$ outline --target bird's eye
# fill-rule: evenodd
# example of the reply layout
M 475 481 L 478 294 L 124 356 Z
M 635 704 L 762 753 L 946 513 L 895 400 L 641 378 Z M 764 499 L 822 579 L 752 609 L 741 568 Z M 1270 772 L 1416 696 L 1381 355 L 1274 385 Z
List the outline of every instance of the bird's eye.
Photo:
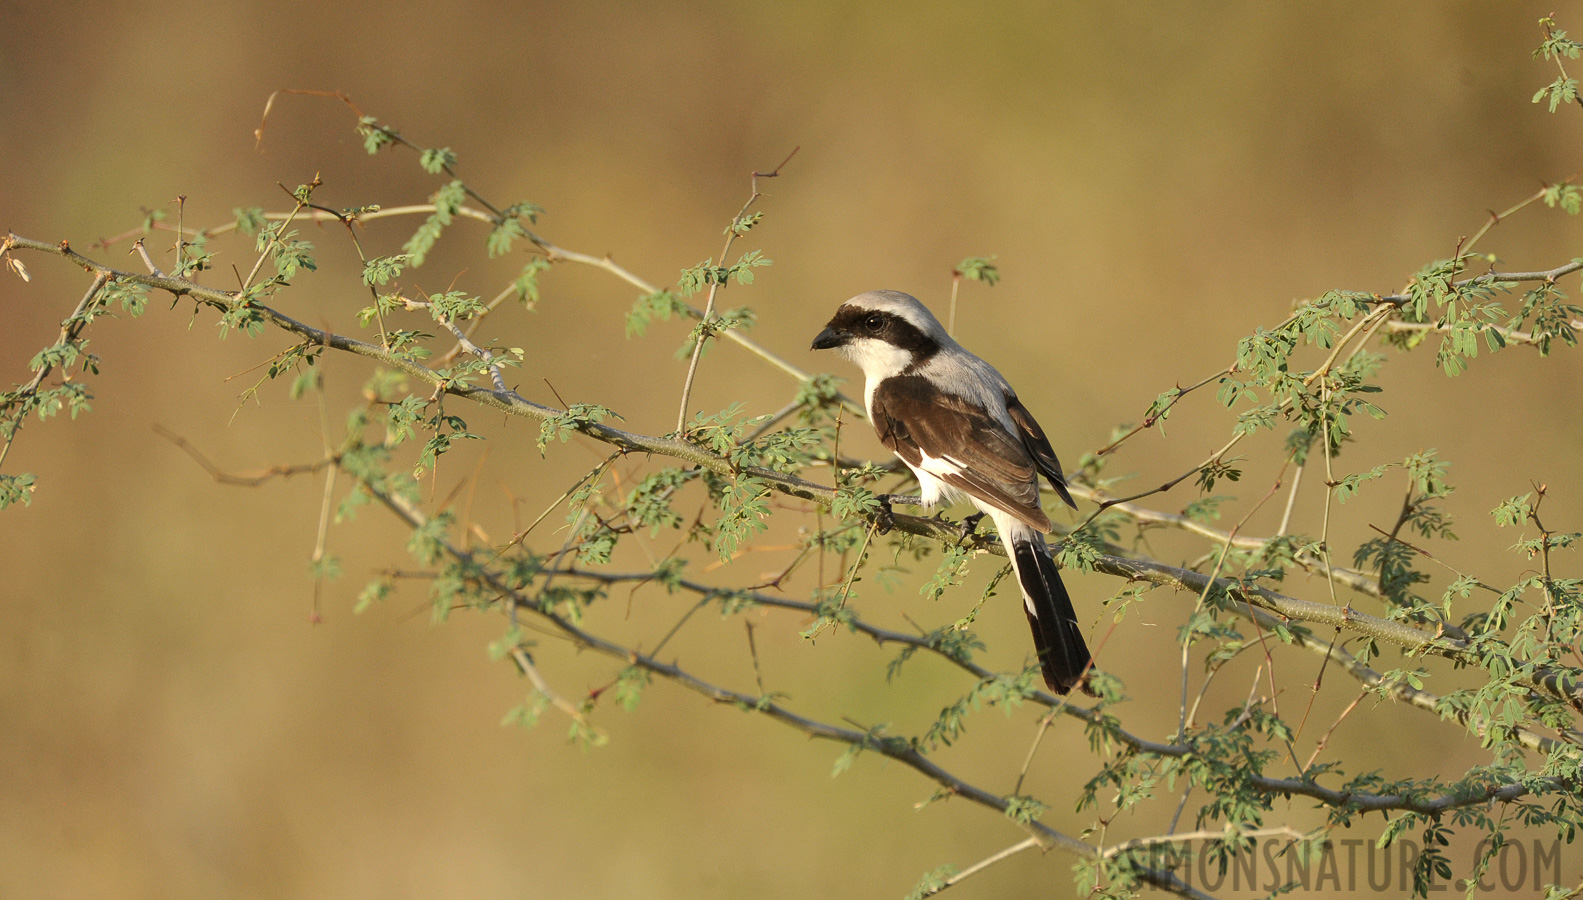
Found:
M 880 331 L 885 320 L 880 316 L 876 314 L 867 317 L 864 321 L 865 328 L 871 331 Z

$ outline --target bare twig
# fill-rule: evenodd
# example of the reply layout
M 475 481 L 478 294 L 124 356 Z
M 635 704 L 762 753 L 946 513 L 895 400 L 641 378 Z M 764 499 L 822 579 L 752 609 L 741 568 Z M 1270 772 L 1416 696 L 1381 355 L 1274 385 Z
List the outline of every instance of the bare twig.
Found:
M 958 884 L 986 869 L 1024 851 L 1040 847 L 1039 839 L 1030 837 L 985 858 L 952 875 L 943 881 L 938 888 L 928 891 L 920 896 L 932 896 Z

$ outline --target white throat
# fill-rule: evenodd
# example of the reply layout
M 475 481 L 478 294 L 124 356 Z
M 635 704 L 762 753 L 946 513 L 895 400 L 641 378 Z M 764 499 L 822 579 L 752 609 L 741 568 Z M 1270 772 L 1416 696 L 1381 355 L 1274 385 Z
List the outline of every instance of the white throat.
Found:
M 865 407 L 872 417 L 872 398 L 879 382 L 902 372 L 913 362 L 913 353 L 885 341 L 872 338 L 855 338 L 840 347 L 837 351 L 850 361 L 858 365 L 865 375 Z

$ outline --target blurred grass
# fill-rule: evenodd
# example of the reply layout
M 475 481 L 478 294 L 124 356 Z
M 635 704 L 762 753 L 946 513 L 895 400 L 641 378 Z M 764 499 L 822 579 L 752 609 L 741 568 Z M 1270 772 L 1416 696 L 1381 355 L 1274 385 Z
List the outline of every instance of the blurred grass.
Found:
M 218 4 L 8 5 L 0 40 L 0 210 L 10 230 L 83 247 L 185 194 L 189 222 L 223 222 L 234 205 L 281 206 L 280 189 L 322 173 L 330 206 L 419 202 L 435 185 L 404 153 L 365 156 L 341 106 L 293 97 L 278 104 L 260 152 L 252 139 L 265 96 L 279 87 L 340 89 L 423 145 L 449 145 L 486 197 L 545 205 L 544 234 L 663 282 L 714 251 L 752 171 L 801 146 L 748 243 L 776 261 L 755 286 L 725 296 L 760 312 L 756 338 L 800 365 L 855 374 L 806 352 L 807 340 L 839 300 L 869 287 L 902 287 L 943 310 L 951 266 L 968 254 L 998 254 L 1002 285 L 964 288 L 959 336 L 1005 371 L 1071 463 L 1166 388 L 1223 367 L 1236 338 L 1328 287 L 1391 290 L 1501 206 L 1577 169 L 1578 115 L 1549 116 L 1526 100 L 1553 73 L 1527 58 L 1551 4 L 1107 6 L 1071 3 L 955 4 Z M 827 778 L 834 748 L 656 684 L 635 716 L 604 712 L 610 745 L 587 753 L 567 745 L 555 714 L 527 734 L 495 724 L 527 687 L 483 652 L 500 623 L 466 614 L 431 628 L 421 585 L 357 619 L 349 609 L 368 572 L 404 560 L 401 531 L 375 509 L 331 533 L 349 575 L 327 591 L 325 625 L 307 626 L 319 485 L 303 479 L 251 490 L 218 487 L 148 426 L 169 426 L 229 470 L 311 459 L 320 451 L 318 410 L 273 390 L 231 419 L 243 371 L 282 346 L 280 339 L 213 341 L 211 319 L 155 299 L 144 320 L 96 324 L 92 346 L 106 361 L 90 417 L 26 429 L 7 467 L 41 474 L 34 506 L 0 515 L 0 717 L 0 895 L 51 897 L 896 896 L 941 862 L 969 863 L 1018 837 L 989 814 L 947 804 L 912 810 L 933 789 L 913 774 L 867 757 L 838 781 Z M 1483 513 L 1533 480 L 1551 481 L 1550 517 L 1577 526 L 1577 364 L 1513 349 L 1448 383 L 1423 352 L 1386 367 L 1386 426 L 1360 425 L 1368 465 L 1432 445 L 1453 462 L 1463 568 L 1497 581 L 1522 568 Z M 628 343 L 620 319 L 635 292 L 601 273 L 561 266 L 549 274 L 539 312 L 503 311 L 485 329 L 528 351 L 523 393 L 607 403 L 639 431 L 666 431 L 682 376 L 675 324 Z M 898 683 L 882 683 L 884 652 L 844 634 L 805 644 L 792 617 L 766 613 L 757 635 L 767 682 L 812 712 L 917 729 L 963 686 L 937 663 L 919 659 Z M 535 513 L 595 457 L 572 444 L 539 461 L 528 426 L 475 414 L 492 436 L 474 516 L 498 540 L 512 531 L 507 489 Z M 1111 660 L 1142 701 L 1124 710 L 1130 728 L 1160 736 L 1175 726 L 1173 633 L 1188 600 L 1157 593 L 1115 633 Z M 76 272 L 32 258 L 33 284 L 0 278 L 0 362 L 15 381 L 84 287 Z M 1116 464 L 1148 480 L 1185 470 L 1225 433 L 1208 396 L 1194 398 Z M 990 711 L 942 759 L 995 790 L 1009 790 L 1035 718 L 1026 708 L 1008 719 Z M 285 305 L 310 323 L 352 328 L 354 254 L 334 228 L 312 232 L 325 271 L 300 279 Z M 790 396 L 785 378 L 725 345 L 706 356 L 696 405 L 773 411 Z M 1546 267 L 1576 255 L 1578 223 L 1541 209 L 1501 225 L 1485 242 L 1516 268 Z M 515 260 L 482 261 L 482 232 L 462 223 L 448 233 L 415 284 L 493 293 Z M 736 686 L 752 683 L 740 623 L 703 614 L 666 650 Z M 1089 763 L 1083 738 L 1068 722 L 1048 737 L 1028 786 L 1053 802 L 1051 825 L 1082 827 L 1066 802 Z M 1417 755 L 1390 707 L 1362 708 L 1331 743 L 1356 771 Z M 1067 860 L 1024 854 L 961 887 L 961 897 L 1062 893 Z M 931 607 L 906 586 L 859 596 L 865 614 L 893 626 L 955 619 L 989 572 L 982 564 L 969 585 Z M 683 608 L 654 590 L 608 606 L 600 627 L 651 642 Z M 572 696 L 609 680 L 613 667 L 548 641 L 541 650 L 550 677 Z M 997 666 L 1021 660 L 1026 627 L 1000 603 L 979 620 Z M 1350 503 L 1338 544 L 1351 547 L 1399 504 L 1390 485 Z M 1423 716 L 1406 721 L 1446 747 L 1442 771 L 1453 774 L 1480 758 L 1469 742 Z M 355 359 L 325 364 L 334 424 L 367 374 Z M 1311 660 L 1280 656 L 1289 703 L 1305 703 Z M 416 222 L 370 226 L 370 252 L 394 252 Z M 441 465 L 440 492 L 470 473 L 481 451 L 468 447 Z M 1113 582 L 1076 577 L 1079 608 L 1094 616 Z M 1313 720 L 1328 724 L 1354 694 L 1348 685 L 1322 696 Z M 1241 702 L 1246 680 L 1211 694 L 1211 711 Z M 1316 528 L 1320 493 L 1299 502 L 1299 527 Z M 1250 468 L 1240 493 L 1259 495 L 1274 472 Z M 1164 536 L 1154 549 L 1169 560 L 1196 552 Z M 233 242 L 221 266 L 249 259 Z

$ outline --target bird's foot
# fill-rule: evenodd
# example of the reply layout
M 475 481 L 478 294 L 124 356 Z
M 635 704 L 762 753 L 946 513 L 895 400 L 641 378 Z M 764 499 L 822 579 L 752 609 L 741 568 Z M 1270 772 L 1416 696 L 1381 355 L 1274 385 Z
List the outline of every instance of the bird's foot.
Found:
M 888 534 L 895 526 L 894 511 L 891 504 L 898 498 L 892 494 L 880 494 L 875 496 L 880 506 L 874 520 L 874 528 L 880 535 Z
M 884 535 L 895 527 L 893 504 L 916 506 L 924 505 L 922 498 L 917 496 L 888 493 L 875 495 L 881 507 L 875 519 L 878 532 Z
M 981 520 L 985 517 L 986 513 L 980 512 L 964 517 L 959 524 L 961 531 L 959 543 L 965 544 L 969 542 L 974 538 L 977 526 Z

